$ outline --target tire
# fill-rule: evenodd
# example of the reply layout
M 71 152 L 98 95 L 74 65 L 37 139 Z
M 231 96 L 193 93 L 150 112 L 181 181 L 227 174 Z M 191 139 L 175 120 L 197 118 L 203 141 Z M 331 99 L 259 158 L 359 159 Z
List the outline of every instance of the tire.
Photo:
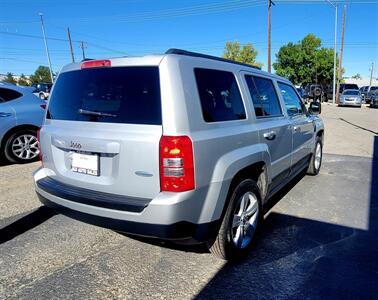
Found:
M 317 137 L 315 145 L 314 152 L 312 155 L 308 168 L 307 173 L 309 175 L 314 175 L 312 176 L 318 175 L 321 167 L 322 161 L 322 156 L 323 154 L 322 149 L 323 147 L 322 142 L 320 137 Z M 319 157 L 320 154 L 320 159 Z
M 41 100 L 46 100 L 46 98 L 44 94 L 42 92 L 41 94 L 40 92 L 39 97 Z
M 218 233 L 214 241 L 208 242 L 207 245 L 210 252 L 216 256 L 225 260 L 234 260 L 242 258 L 250 252 L 257 231 L 263 218 L 263 213 L 262 209 L 260 191 L 255 181 L 249 179 L 245 179 L 238 184 L 233 190 L 229 197 L 229 203 L 223 219 Z
M 9 162 L 14 163 L 28 163 L 33 161 L 37 161 L 39 159 L 39 155 L 37 135 L 36 131 L 32 130 L 22 130 L 12 134 L 8 139 L 5 144 L 4 149 L 4 153 L 5 157 Z

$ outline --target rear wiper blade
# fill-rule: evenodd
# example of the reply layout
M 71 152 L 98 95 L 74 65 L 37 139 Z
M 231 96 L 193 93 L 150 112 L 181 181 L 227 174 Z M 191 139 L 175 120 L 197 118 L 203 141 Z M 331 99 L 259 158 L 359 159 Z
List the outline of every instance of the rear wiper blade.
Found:
M 78 112 L 80 114 L 88 115 L 92 115 L 102 117 L 118 117 L 118 115 L 108 113 L 93 111 L 81 109 L 79 109 Z

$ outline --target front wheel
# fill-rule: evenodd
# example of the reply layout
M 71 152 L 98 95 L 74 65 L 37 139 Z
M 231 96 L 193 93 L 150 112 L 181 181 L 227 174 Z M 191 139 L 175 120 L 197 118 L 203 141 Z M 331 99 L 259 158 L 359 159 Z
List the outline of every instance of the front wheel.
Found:
M 225 260 L 231 260 L 241 258 L 249 252 L 252 246 L 256 231 L 262 219 L 263 213 L 262 211 L 260 191 L 255 181 L 249 179 L 245 179 L 236 186 L 232 192 L 229 199 L 229 204 L 217 236 L 214 241 L 208 243 L 208 247 L 211 253 Z
M 322 159 L 322 153 L 323 155 L 322 149 L 323 145 L 320 137 L 317 137 L 315 145 L 314 153 L 313 153 L 308 167 L 307 174 L 312 175 L 317 175 L 319 172 L 321 167 Z

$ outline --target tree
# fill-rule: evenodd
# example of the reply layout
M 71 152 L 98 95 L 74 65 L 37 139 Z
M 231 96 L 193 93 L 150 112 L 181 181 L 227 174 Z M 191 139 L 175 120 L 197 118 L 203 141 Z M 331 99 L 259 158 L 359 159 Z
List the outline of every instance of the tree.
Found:
M 14 78 L 12 73 L 10 72 L 9 71 L 6 75 L 5 79 L 2 81 L 14 84 L 16 84 L 16 80 Z
M 38 83 L 44 82 L 47 83 L 51 83 L 51 80 L 49 68 L 45 66 L 39 66 L 33 75 L 30 76 L 30 79 L 33 84 Z
M 354 79 L 362 79 L 361 75 L 358 73 L 355 75 L 351 77 Z
M 314 83 L 319 83 L 325 86 L 331 85 L 333 78 L 333 49 L 321 47 L 321 40 L 313 34 L 309 34 L 302 40 L 296 43 L 291 42 L 281 47 L 276 55 L 276 61 L 273 66 L 277 74 L 287 78 L 295 84 L 299 85 L 300 84 L 304 85 Z
M 23 86 L 27 86 L 29 85 L 29 81 L 24 74 L 21 74 L 20 78 L 18 80 L 17 84 Z
M 222 57 L 225 58 L 239 62 L 248 64 L 262 68 L 262 64 L 258 62 L 256 62 L 256 58 L 258 53 L 256 49 L 254 48 L 252 44 L 246 43 L 241 49 L 241 47 L 239 42 L 226 42 L 225 49 L 223 53 Z

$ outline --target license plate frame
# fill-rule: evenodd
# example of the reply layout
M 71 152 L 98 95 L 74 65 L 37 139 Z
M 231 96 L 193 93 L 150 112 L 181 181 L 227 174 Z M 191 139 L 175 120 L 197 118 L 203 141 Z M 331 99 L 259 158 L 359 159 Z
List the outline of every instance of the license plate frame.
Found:
M 72 152 L 71 155 L 71 171 L 75 172 L 76 173 L 84 174 L 92 176 L 100 176 L 100 162 L 99 155 L 96 153 L 80 152 Z

